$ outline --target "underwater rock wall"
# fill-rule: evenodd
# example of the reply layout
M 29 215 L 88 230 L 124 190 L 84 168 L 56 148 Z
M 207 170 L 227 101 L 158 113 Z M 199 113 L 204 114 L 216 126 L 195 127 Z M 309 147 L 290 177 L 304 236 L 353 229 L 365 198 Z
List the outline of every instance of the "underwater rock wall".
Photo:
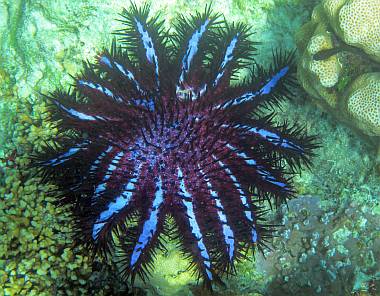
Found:
M 73 247 L 70 235 L 70 218 L 54 206 L 49 186 L 42 186 L 33 173 L 25 170 L 29 160 L 27 156 L 40 149 L 42 144 L 55 136 L 57 130 L 46 122 L 46 107 L 38 94 L 69 86 L 70 80 L 69 74 L 76 74 L 81 68 L 81 60 L 92 59 L 101 46 L 109 46 L 112 37 L 109 33 L 119 26 L 115 19 L 126 1 L 52 1 L 0 0 L 0 45 L 2 54 L 0 58 L 0 157 L 4 158 L 0 166 L 0 291 L 7 295 L 79 295 L 115 293 L 126 288 L 114 274 L 112 266 L 102 268 L 96 263 L 91 266 L 89 259 L 82 249 Z M 378 199 L 380 195 L 379 184 L 373 168 L 373 156 L 348 129 L 336 124 L 331 117 L 313 108 L 305 94 L 300 93 L 298 99 L 284 104 L 278 120 L 307 122 L 309 132 L 320 134 L 323 140 L 313 170 L 305 172 L 295 180 L 300 196 L 289 203 L 289 210 L 281 208 L 273 218 L 274 223 L 283 222 L 284 227 L 279 230 L 279 237 L 273 241 L 273 251 L 267 251 L 267 260 L 256 254 L 256 262 L 245 261 L 238 265 L 238 276 L 227 280 L 227 288 L 217 290 L 222 295 L 305 295 L 349 295 L 353 290 L 369 294 L 374 284 L 379 291 L 379 225 L 380 213 Z M 214 2 L 214 9 L 222 11 L 229 19 L 247 21 L 256 31 L 254 38 L 264 43 L 259 47 L 260 60 L 269 59 L 271 47 L 282 45 L 287 48 L 294 47 L 294 33 L 309 16 L 316 1 L 249 1 L 245 0 L 231 1 L 224 0 Z M 159 254 L 156 270 L 150 283 L 138 283 L 148 295 L 204 295 L 194 286 L 195 280 L 184 269 L 185 263 L 170 246 L 168 253 Z M 163 10 L 169 20 L 178 12 L 190 12 L 197 8 L 202 9 L 208 1 L 167 1 L 154 2 L 153 10 Z M 346 294 L 336 294 L 344 289 Z M 169 263 L 168 269 L 161 267 Z

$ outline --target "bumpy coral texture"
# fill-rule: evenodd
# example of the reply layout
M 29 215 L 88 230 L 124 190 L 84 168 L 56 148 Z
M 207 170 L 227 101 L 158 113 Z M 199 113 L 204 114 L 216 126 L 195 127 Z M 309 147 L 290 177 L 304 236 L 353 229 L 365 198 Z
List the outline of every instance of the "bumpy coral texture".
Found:
M 345 5 L 343 5 L 339 12 L 339 18 L 340 28 L 344 34 L 344 39 L 348 44 L 355 45 L 361 48 L 369 54 L 376 56 L 379 61 L 380 59 L 380 4 L 378 0 L 356 0 L 352 1 L 348 1 Z
M 353 88 L 356 89 L 353 93 L 349 95 L 348 102 L 348 110 L 351 115 L 357 120 L 363 124 L 367 129 L 377 132 L 377 134 L 380 134 L 380 74 L 376 73 L 368 73 L 360 76 L 353 84 Z
M 315 74 L 318 78 L 322 86 L 327 88 L 332 87 L 338 82 L 341 70 L 341 66 L 336 55 L 320 61 L 310 59 L 310 63 L 309 67 L 311 72 Z M 319 34 L 312 37 L 308 45 L 307 49 L 310 55 L 312 56 L 323 50 L 325 50 L 333 48 L 331 38 L 328 34 Z
M 49 96 L 52 103 L 53 120 L 57 120 L 62 136 L 54 146 L 49 146 L 36 163 L 44 169 L 46 181 L 52 179 L 61 187 L 60 203 L 70 206 L 77 223 L 78 243 L 83 243 L 100 255 L 118 255 L 121 274 L 134 279 L 136 274 L 144 278 L 152 267 L 156 248 L 164 248 L 163 239 L 165 235 L 178 240 L 182 250 L 188 257 L 208 287 L 224 273 L 233 273 L 235 261 L 245 256 L 247 250 L 256 246 L 263 247 L 272 227 L 261 222 L 264 213 L 258 204 L 259 200 L 270 200 L 276 205 L 293 196 L 292 176 L 302 164 L 309 164 L 316 138 L 305 134 L 302 128 L 272 122 L 272 115 L 261 117 L 260 107 L 277 105 L 280 99 L 291 95 L 288 85 L 294 85 L 293 55 L 274 53 L 274 64 L 267 70 L 257 65 L 253 68 L 251 77 L 240 83 L 234 82 L 237 72 L 253 65 L 254 45 L 249 28 L 243 24 L 229 24 L 208 9 L 191 17 L 180 16 L 170 32 L 166 31 L 158 15 L 149 18 L 149 6 L 138 8 L 132 4 L 130 9 L 122 14 L 122 22 L 126 27 L 116 33 L 120 35 L 121 49 L 114 42 L 111 51 L 105 51 L 99 55 L 97 63 L 87 64 L 83 72 L 75 81 L 74 90 L 67 92 L 57 91 Z
M 323 0 L 322 3 L 324 10 L 329 18 L 333 19 L 341 7 L 345 4 L 346 0 Z
M 90 259 L 81 255 L 83 252 L 82 247 L 72 249 L 73 240 L 65 234 L 70 232 L 72 225 L 69 213 L 63 208 L 58 208 L 53 205 L 55 200 L 51 195 L 52 185 L 42 183 L 40 178 L 31 176 L 28 167 L 30 160 L 27 156 L 43 147 L 46 140 L 55 137 L 56 130 L 52 127 L 52 123 L 47 120 L 48 116 L 46 108 L 42 105 L 33 105 L 30 110 L 26 99 L 18 98 L 13 98 L 12 107 L 10 111 L 15 113 L 16 118 L 12 120 L 12 139 L 8 145 L 17 148 L 0 159 L 0 195 L 2 199 L 0 205 L 0 267 L 0 287 L 1 295 L 36 295 L 47 296 L 52 294 L 59 295 L 77 295 L 86 294 L 91 285 L 90 277 L 95 273 L 91 269 Z M 20 151 L 24 152 L 20 156 Z

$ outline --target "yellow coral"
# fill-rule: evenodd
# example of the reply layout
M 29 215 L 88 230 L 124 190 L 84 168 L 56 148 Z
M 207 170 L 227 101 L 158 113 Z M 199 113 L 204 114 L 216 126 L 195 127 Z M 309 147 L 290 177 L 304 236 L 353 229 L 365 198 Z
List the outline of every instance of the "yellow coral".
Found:
M 348 99 L 348 113 L 357 121 L 359 126 L 368 134 L 373 135 L 380 136 L 380 73 L 368 73 L 362 75 L 356 79 L 352 86 L 352 92 Z
M 336 55 L 332 56 L 327 59 L 323 60 L 313 60 L 312 56 L 323 50 L 329 49 L 333 48 L 332 40 L 328 33 L 323 34 L 318 34 L 312 37 L 308 45 L 307 50 L 311 57 L 309 68 L 311 72 L 315 74 L 318 78 L 322 86 L 329 88 L 334 86 L 338 81 L 341 70 L 341 66 L 338 59 Z
M 5 197 L 0 204 L 0 253 L 0 295 L 89 295 L 91 270 L 90 260 L 81 248 L 72 249 L 72 238 L 67 234 L 72 227 L 70 218 L 63 209 L 53 205 L 54 198 L 48 196 L 53 186 L 41 184 L 41 179 L 31 177 L 25 181 L 26 168 L 30 161 L 26 155 L 16 157 L 16 168 L 5 168 L 5 177 L 0 188 L 0 196 Z M 46 119 L 46 107 L 43 103 L 34 105 L 33 112 L 26 110 L 24 99 L 18 99 L 14 105 L 19 114 L 18 118 L 27 120 L 19 120 L 15 122 L 14 143 L 16 147 L 22 147 L 26 154 L 34 149 L 39 149 L 45 140 L 47 141 L 56 134 L 57 130 L 48 125 Z M 103 291 L 99 291 L 100 296 Z
M 311 19 L 312 23 L 318 23 L 323 22 L 325 18 L 325 14 L 323 8 L 324 7 L 320 4 L 314 8 L 312 12 Z
M 322 5 L 325 15 L 332 21 L 338 13 L 341 7 L 345 4 L 346 0 L 324 0 L 322 3 Z
M 339 10 L 339 24 L 343 34 L 343 38 L 346 43 L 362 48 L 367 53 L 371 55 L 376 59 L 380 61 L 380 4 L 379 0 L 350 0 Z

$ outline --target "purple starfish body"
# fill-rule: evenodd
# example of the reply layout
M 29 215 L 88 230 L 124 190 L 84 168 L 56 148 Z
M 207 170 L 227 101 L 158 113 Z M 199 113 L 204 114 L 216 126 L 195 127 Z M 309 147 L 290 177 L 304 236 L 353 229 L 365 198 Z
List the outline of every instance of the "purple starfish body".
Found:
M 257 203 L 261 200 L 274 200 L 276 205 L 291 197 L 293 193 L 290 177 L 302 163 L 308 164 L 315 144 L 313 136 L 306 136 L 301 128 L 273 124 L 271 116 L 259 116 L 260 106 L 273 106 L 282 98 L 291 95 L 288 86 L 294 84 L 293 55 L 274 53 L 274 64 L 268 70 L 256 65 L 249 79 L 241 83 L 232 84 L 237 72 L 253 64 L 254 44 L 250 39 L 249 28 L 242 24 L 228 24 L 206 8 L 205 12 L 188 18 L 181 16 L 170 35 L 163 27 L 158 17 L 148 18 L 149 5 L 140 9 L 132 4 L 130 10 L 122 13 L 126 28 L 118 31 L 123 47 L 117 48 L 115 41 L 111 50 L 100 54 L 96 64 L 86 64 L 82 75 L 76 79 L 75 90 L 69 93 L 55 92 L 50 97 L 63 131 L 71 132 L 58 141 L 55 148 L 48 149 L 39 164 L 60 186 L 62 203 L 72 205 L 72 211 L 77 223 L 77 237 L 100 254 L 116 252 L 121 258 L 123 274 L 145 276 L 152 264 L 155 250 L 163 246 L 162 239 L 165 234 L 177 238 L 184 253 L 188 255 L 199 274 L 208 286 L 222 274 L 234 272 L 234 262 L 243 256 L 248 248 L 265 245 L 265 238 L 270 235 L 271 226 L 261 223 L 263 212 Z

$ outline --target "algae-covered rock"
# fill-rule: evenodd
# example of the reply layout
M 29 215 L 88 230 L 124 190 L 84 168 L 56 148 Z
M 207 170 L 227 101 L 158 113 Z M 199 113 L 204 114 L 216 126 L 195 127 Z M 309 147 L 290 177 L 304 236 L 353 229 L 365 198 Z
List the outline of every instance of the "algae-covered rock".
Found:
M 302 27 L 297 34 L 297 45 L 301 55 L 298 66 L 298 77 L 303 87 L 312 97 L 317 104 L 351 126 L 372 143 L 380 146 L 380 131 L 379 127 L 380 113 L 378 98 L 379 94 L 378 88 L 380 65 L 380 6 L 378 0 L 324 0 L 314 8 L 311 20 Z

